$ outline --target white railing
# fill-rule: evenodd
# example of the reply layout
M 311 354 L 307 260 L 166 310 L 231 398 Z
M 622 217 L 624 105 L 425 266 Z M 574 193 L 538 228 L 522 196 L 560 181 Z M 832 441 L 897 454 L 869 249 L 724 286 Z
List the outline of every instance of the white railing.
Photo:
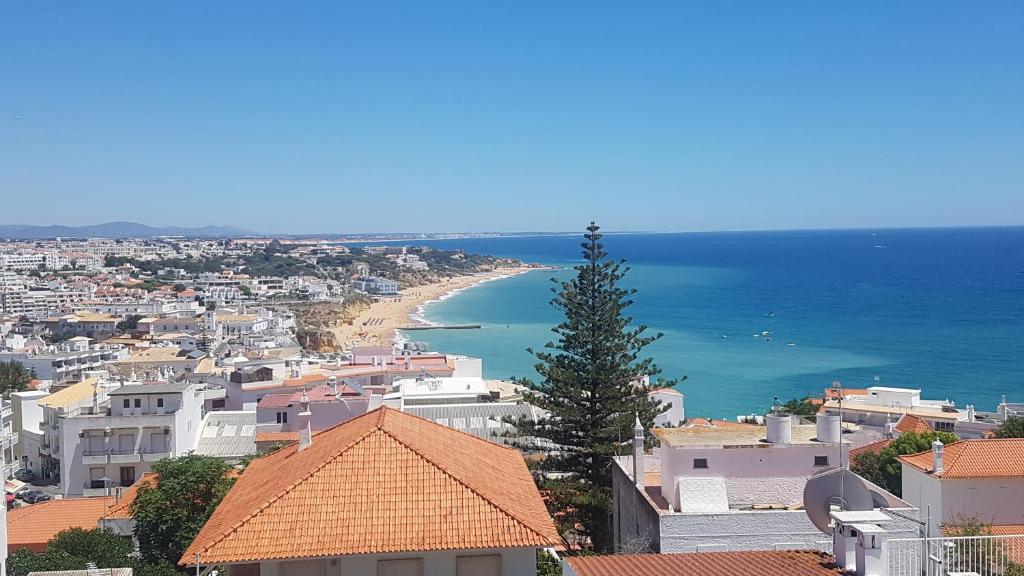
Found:
M 984 576 L 1013 576 L 1024 575 L 1024 535 L 1007 536 L 976 536 L 900 539 L 891 539 L 886 542 L 888 569 L 887 576 L 940 576 L 961 575 Z

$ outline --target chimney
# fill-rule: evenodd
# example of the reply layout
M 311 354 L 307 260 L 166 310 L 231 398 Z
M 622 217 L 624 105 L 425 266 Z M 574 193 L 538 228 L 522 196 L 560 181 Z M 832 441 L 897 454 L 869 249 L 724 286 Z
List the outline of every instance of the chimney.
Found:
M 944 446 L 942 442 L 936 439 L 932 444 L 933 460 L 933 475 L 940 475 L 944 472 L 943 459 Z
M 891 421 L 887 421 L 884 426 L 885 434 L 886 438 L 893 438 L 895 434 L 896 423 Z
M 856 542 L 856 559 L 855 572 L 856 576 L 886 576 L 888 570 L 887 551 L 884 546 L 888 535 L 886 530 L 875 524 L 855 524 Z
M 765 415 L 766 427 L 766 441 L 773 444 L 790 444 L 792 435 L 792 417 L 788 414 L 780 412 L 773 412 Z
M 300 403 L 300 411 L 298 414 L 298 422 L 300 427 L 299 434 L 300 434 L 298 448 L 299 452 L 309 447 L 312 443 L 310 401 L 304 388 Z
M 644 429 L 637 415 L 634 427 L 633 452 L 633 471 L 634 481 L 637 486 L 642 489 L 644 485 L 644 464 L 643 466 L 645 440 Z

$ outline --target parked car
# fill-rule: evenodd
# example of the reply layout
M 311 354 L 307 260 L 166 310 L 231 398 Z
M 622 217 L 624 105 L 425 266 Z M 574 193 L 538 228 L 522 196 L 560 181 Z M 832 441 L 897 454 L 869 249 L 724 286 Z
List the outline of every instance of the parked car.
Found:
M 18 480 L 24 482 L 31 482 L 34 478 L 34 472 L 30 469 L 25 468 L 19 470 L 15 472 L 14 477 Z
M 36 499 L 44 495 L 42 491 L 29 489 L 30 490 L 24 490 L 16 494 L 16 497 L 24 502 L 28 503 L 32 503 L 36 502 Z

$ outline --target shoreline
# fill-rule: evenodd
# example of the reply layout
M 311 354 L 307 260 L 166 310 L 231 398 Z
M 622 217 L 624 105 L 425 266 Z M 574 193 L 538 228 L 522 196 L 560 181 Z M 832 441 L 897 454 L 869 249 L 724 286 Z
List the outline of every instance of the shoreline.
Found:
M 492 271 L 452 277 L 435 283 L 408 288 L 400 296 L 382 299 L 371 304 L 367 309 L 360 312 L 350 325 L 339 326 L 331 329 L 342 349 L 346 350 L 356 346 L 391 346 L 400 345 L 409 339 L 401 333 L 400 327 L 410 325 L 431 325 L 422 315 L 428 305 L 448 299 L 466 290 L 490 282 L 509 278 L 533 271 L 549 269 L 546 267 L 523 266 L 496 269 Z

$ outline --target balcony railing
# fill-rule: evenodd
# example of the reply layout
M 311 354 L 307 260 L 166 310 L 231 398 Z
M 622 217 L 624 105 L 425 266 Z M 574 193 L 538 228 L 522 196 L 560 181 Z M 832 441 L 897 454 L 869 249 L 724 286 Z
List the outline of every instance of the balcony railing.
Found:
M 946 576 L 968 574 L 979 576 L 1009 576 L 1024 573 L 1024 535 L 1007 536 L 976 536 L 900 539 L 891 539 L 885 543 L 889 576 Z

